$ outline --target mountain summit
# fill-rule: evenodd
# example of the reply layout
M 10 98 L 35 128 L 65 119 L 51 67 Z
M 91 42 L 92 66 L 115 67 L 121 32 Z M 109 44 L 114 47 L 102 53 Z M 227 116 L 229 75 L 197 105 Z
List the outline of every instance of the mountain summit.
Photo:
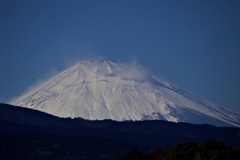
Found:
M 216 125 L 231 126 L 240 126 L 240 115 L 187 92 L 173 85 L 149 72 L 143 67 L 135 63 L 128 63 L 120 61 L 102 60 L 91 60 L 87 61 L 80 61 L 66 70 L 55 76 L 34 89 L 15 100 L 10 103 L 20 106 L 34 109 L 49 113 L 61 117 L 81 117 L 85 119 L 95 120 L 110 119 L 119 121 L 130 120 L 151 120 L 158 119 L 176 122 L 203 123 L 207 123 Z

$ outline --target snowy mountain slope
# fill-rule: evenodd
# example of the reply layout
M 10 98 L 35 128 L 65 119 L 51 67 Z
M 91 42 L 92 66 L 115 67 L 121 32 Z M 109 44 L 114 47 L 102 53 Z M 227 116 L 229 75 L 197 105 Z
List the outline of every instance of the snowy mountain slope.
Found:
M 119 61 L 101 60 L 80 61 L 71 67 L 45 82 L 41 85 L 28 93 L 11 102 L 11 104 L 31 108 L 52 114 L 61 117 L 81 117 L 92 120 L 99 119 L 111 119 L 120 121 L 127 120 L 140 120 L 159 119 L 176 122 L 203 123 L 208 123 L 216 125 L 229 125 L 240 126 L 240 115 L 212 103 L 206 100 L 193 95 L 174 86 L 162 79 L 157 77 L 135 63 L 127 63 Z

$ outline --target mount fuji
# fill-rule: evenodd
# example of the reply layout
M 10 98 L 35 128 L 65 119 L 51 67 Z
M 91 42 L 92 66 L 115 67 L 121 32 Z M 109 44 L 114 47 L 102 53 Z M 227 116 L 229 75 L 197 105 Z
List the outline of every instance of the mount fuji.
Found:
M 75 118 L 80 117 L 91 120 L 96 120 L 110 119 L 119 121 L 132 120 L 165 120 L 175 122 L 185 122 L 199 124 L 207 123 L 219 126 L 235 126 L 240 127 L 240 115 L 234 112 L 203 99 L 181 89 L 156 76 L 141 66 L 133 62 L 129 63 L 120 61 L 102 60 L 90 60 L 86 61 L 80 61 L 59 74 L 51 78 L 32 90 L 9 103 L 15 105 L 35 109 L 60 117 L 68 117 Z

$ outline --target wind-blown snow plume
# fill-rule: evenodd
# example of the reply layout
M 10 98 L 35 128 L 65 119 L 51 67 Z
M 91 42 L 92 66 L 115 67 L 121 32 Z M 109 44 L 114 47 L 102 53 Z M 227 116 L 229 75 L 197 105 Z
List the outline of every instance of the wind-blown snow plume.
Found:
M 121 61 L 99 60 L 91 60 L 89 61 L 81 61 L 45 82 L 30 92 L 13 101 L 12 104 L 35 109 L 61 117 L 80 117 L 93 120 L 98 119 L 111 119 L 120 121 L 127 120 L 142 120 L 159 119 L 177 122 L 202 123 L 208 123 L 218 125 L 229 125 L 240 126 L 240 115 L 189 93 L 183 90 L 152 74 L 143 67 L 135 62 L 127 63 Z
M 135 61 L 133 61 L 129 63 L 126 63 L 120 67 L 116 70 L 116 76 L 122 79 L 128 80 L 132 80 L 136 81 L 145 82 L 149 80 L 150 79 L 150 75 L 144 67 L 143 67 Z

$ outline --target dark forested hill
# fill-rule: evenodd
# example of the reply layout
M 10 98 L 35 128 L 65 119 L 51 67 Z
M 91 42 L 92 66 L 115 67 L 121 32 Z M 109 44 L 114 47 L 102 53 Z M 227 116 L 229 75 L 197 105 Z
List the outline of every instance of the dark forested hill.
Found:
M 152 148 L 168 146 L 172 145 L 178 142 L 194 142 L 198 143 L 202 141 L 211 139 L 221 141 L 228 145 L 235 147 L 240 147 L 240 128 L 224 127 L 217 127 L 205 124 L 197 125 L 185 123 L 177 123 L 162 121 L 132 121 L 118 122 L 110 120 L 96 121 L 90 121 L 81 119 L 59 118 L 48 114 L 33 110 L 4 104 L 0 104 L 0 139 L 1 143 L 0 154 L 0 159 L 8 159 L 5 157 L 19 155 L 19 158 L 25 154 L 32 158 L 36 159 L 43 155 L 46 159 L 51 159 L 55 156 L 68 156 L 73 155 L 79 158 L 83 159 L 92 155 L 92 159 L 98 157 L 98 159 L 113 159 L 127 153 L 130 149 L 138 149 L 144 152 L 148 152 Z M 13 150 L 16 154 L 12 155 Z

